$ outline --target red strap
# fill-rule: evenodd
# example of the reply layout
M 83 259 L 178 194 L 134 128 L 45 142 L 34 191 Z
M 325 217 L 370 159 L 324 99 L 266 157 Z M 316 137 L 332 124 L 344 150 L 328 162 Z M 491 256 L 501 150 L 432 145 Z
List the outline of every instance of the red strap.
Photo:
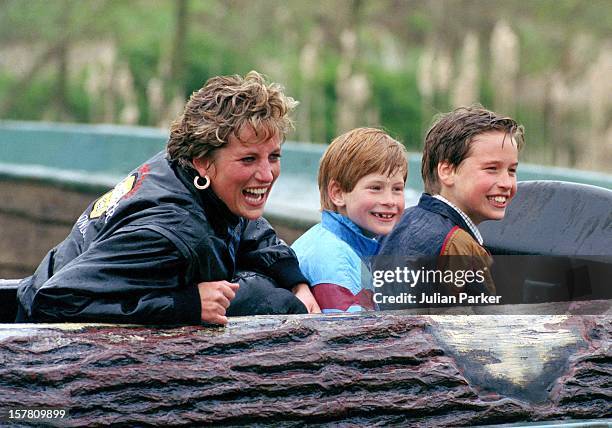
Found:
M 343 311 L 346 311 L 350 306 L 359 305 L 366 309 L 374 310 L 373 293 L 371 290 L 361 290 L 357 295 L 353 295 L 347 288 L 335 284 L 327 283 L 322 283 L 315 286 L 312 290 L 314 296 L 321 309 L 335 309 Z
M 440 254 L 441 255 L 443 255 L 447 244 L 450 239 L 455 232 L 461 227 L 457 226 L 454 226 L 449 232 L 446 236 L 441 249 Z

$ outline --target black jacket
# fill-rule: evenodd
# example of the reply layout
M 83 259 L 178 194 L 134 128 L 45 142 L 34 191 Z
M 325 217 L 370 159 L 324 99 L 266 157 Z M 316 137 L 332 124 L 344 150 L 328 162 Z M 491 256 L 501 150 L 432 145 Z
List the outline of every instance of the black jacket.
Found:
M 79 218 L 67 238 L 47 254 L 34 274 L 21 282 L 18 292 L 18 298 L 24 320 L 38 322 L 89 321 L 123 323 L 143 323 L 196 324 L 200 322 L 201 308 L 197 284 L 204 281 L 232 280 L 238 270 L 254 271 L 274 279 L 280 287 L 288 289 L 301 282 L 308 282 L 301 273 L 294 252 L 280 240 L 265 218 L 249 221 L 233 214 L 210 189 L 197 191 L 192 183 L 195 172 L 187 170 L 168 160 L 165 152 L 161 152 L 133 172 L 113 189 L 92 203 Z

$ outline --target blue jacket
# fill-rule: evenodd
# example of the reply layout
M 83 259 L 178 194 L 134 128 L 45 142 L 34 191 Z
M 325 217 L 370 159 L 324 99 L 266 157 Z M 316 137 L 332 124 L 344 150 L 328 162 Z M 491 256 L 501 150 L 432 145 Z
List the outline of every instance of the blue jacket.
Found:
M 378 253 L 379 245 L 377 241 L 364 235 L 358 226 L 349 219 L 341 214 L 329 211 L 323 211 L 321 223 L 314 226 L 291 245 L 298 257 L 300 268 L 313 287 L 313 293 L 323 313 L 344 312 L 356 312 L 374 308 L 372 301 L 372 291 L 371 275 L 368 268 L 369 258 Z
M 413 271 L 424 270 L 445 272 L 461 270 L 482 271 L 483 281 L 468 281 L 457 287 L 457 283 L 442 285 L 435 280 L 417 282 L 410 285 L 402 281 L 386 283 L 378 291 L 385 295 L 399 295 L 403 292 L 411 292 L 418 295 L 436 293 L 451 294 L 465 291 L 470 295 L 480 293 L 493 294 L 495 290 L 489 269 L 491 261 L 488 251 L 480 245 L 461 215 L 449 205 L 424 192 L 421 197 L 417 206 L 407 208 L 393 231 L 382 239 L 380 251 L 373 264 L 373 271 L 388 271 L 407 266 Z M 381 305 L 381 309 L 398 309 L 409 306 L 396 304 L 391 306 Z
M 468 233 L 473 240 L 477 242 L 469 227 L 459 213 L 447 204 L 424 192 L 417 205 L 406 209 L 397 225 L 394 227 L 393 231 L 382 239 L 379 255 L 396 256 L 400 255 L 407 256 L 438 256 L 442 254 L 443 246 L 450 232 L 457 226 Z

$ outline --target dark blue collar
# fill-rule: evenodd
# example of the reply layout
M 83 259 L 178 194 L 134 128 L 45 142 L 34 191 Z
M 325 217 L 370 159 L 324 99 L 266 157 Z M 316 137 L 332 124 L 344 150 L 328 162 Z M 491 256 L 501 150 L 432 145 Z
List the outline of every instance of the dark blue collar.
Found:
M 449 205 L 427 193 L 423 193 L 420 198 L 418 205 L 421 208 L 440 215 L 448 219 L 461 228 L 468 232 L 477 243 L 478 241 L 477 237 L 472 232 L 470 228 L 458 212 Z
M 379 244 L 374 238 L 370 238 L 364 235 L 359 227 L 348 218 L 338 213 L 325 210 L 322 213 L 322 227 L 331 232 L 357 252 L 360 258 L 364 259 L 376 255 L 379 250 Z
M 177 161 L 169 161 L 172 169 L 191 194 L 196 202 L 201 206 L 205 213 L 208 221 L 219 236 L 227 236 L 228 232 L 231 236 L 231 230 L 242 226 L 246 220 L 232 213 L 219 197 L 213 192 L 211 187 L 204 190 L 199 190 L 194 187 L 193 180 L 197 173 L 194 169 L 182 167 Z

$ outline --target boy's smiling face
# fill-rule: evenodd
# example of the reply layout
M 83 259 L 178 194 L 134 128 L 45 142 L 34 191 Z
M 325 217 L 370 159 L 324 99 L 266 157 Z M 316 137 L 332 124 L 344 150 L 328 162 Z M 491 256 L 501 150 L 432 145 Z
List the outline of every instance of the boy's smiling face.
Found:
M 444 161 L 438 165 L 438 175 L 441 187 L 440 194 L 459 208 L 476 224 L 486 220 L 499 220 L 504 218 L 506 208 L 516 193 L 516 172 L 518 164 L 518 150 L 514 140 L 503 132 L 497 131 L 491 131 L 474 136 L 470 144 L 469 155 L 457 166 L 453 166 Z
M 404 188 L 404 175 L 398 171 L 389 176 L 378 173 L 371 173 L 358 180 L 351 192 L 343 192 L 335 181 L 330 184 L 330 196 L 333 202 L 337 207 L 339 213 L 347 217 L 367 233 L 375 235 L 387 235 L 399 219 L 404 210 L 405 205 Z

